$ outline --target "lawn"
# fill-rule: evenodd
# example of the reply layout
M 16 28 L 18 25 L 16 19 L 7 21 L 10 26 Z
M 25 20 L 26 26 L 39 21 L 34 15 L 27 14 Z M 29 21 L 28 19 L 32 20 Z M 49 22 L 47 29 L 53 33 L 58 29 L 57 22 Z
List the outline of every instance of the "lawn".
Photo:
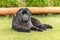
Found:
M 34 15 L 33 17 L 37 18 L 38 19 L 43 23 L 49 24 L 53 26 L 53 29 L 44 30 L 43 32 L 33 31 L 30 32 L 32 33 L 19 32 L 15 31 L 11 29 L 12 22 L 12 18 L 4 17 L 0 17 L 0 40 L 60 40 L 60 15 L 54 16 L 42 16 L 44 17 Z

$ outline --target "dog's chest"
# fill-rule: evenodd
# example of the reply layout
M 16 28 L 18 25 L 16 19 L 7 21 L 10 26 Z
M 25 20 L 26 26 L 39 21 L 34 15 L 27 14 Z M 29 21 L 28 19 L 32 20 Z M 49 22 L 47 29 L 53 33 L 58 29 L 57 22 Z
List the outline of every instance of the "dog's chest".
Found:
M 21 25 L 20 24 L 21 28 L 30 29 L 31 27 L 29 23 L 25 24 Z

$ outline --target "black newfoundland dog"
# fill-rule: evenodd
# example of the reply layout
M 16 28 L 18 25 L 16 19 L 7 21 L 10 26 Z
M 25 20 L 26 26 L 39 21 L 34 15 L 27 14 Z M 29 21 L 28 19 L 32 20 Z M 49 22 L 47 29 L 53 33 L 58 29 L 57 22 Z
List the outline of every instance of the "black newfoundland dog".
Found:
M 30 32 L 30 30 L 42 31 L 50 28 L 51 30 L 52 28 L 52 26 L 48 24 L 43 24 L 38 20 L 35 18 L 31 17 L 32 13 L 31 12 L 28 8 L 22 8 L 18 10 L 16 14 L 17 15 L 13 17 L 12 24 L 12 29 L 13 29 L 20 32 Z

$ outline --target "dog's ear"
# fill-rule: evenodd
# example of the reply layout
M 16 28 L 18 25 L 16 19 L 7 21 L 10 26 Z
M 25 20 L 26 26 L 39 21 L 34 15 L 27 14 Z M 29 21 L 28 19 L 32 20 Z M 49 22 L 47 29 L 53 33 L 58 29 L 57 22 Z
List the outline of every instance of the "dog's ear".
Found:
M 16 16 L 18 16 L 22 13 L 23 9 L 22 8 L 20 9 L 16 12 Z

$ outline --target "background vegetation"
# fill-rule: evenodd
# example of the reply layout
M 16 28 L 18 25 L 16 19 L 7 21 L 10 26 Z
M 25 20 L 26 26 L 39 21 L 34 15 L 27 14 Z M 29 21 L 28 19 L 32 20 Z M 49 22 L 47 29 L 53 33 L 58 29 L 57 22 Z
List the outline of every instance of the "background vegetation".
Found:
M 42 6 L 48 6 L 48 0 L 26 0 L 27 7 L 28 6 L 39 6 L 37 7 Z
M 39 6 L 37 7 L 42 6 L 60 6 L 60 0 L 26 0 L 27 6 Z
M 0 0 L 0 7 L 9 7 L 18 6 L 17 0 Z
M 60 0 L 25 0 L 27 1 L 21 0 L 0 0 L 0 7 L 12 7 L 16 6 L 14 7 L 21 5 L 21 4 L 25 6 L 31 6 L 29 7 L 34 6 L 39 6 L 37 7 L 42 6 L 60 6 Z M 23 4 L 27 3 L 26 4 L 26 5 Z M 20 3 L 19 4 L 19 2 L 20 2 Z

